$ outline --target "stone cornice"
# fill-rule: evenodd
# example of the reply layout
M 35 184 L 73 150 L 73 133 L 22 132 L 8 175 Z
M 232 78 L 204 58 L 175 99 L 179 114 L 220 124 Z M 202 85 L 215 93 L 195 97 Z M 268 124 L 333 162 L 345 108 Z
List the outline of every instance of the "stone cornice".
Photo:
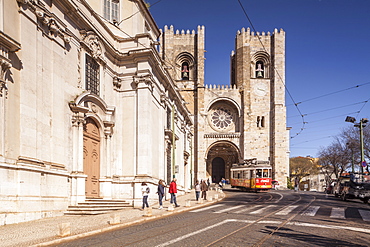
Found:
M 14 52 L 19 50 L 20 48 L 21 50 L 21 45 L 20 43 L 16 41 L 12 38 L 1 31 L 0 32 L 0 42 L 1 46 L 3 46 L 10 52 Z
M 227 139 L 240 138 L 240 133 L 210 133 L 208 134 L 204 134 L 204 138 L 210 138 L 223 139 Z

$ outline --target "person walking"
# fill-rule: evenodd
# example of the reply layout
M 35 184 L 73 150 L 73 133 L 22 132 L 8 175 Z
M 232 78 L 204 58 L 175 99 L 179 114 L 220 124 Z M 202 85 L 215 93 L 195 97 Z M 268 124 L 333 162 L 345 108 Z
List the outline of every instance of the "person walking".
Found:
M 150 189 L 148 185 L 144 182 L 142 182 L 141 187 L 142 194 L 143 198 L 142 210 L 144 210 L 145 206 L 149 208 L 148 200 L 148 196 L 150 192 Z
M 163 207 L 162 199 L 163 199 L 165 191 L 164 193 L 165 184 L 164 186 L 164 181 L 160 179 L 158 184 L 158 188 L 157 192 L 159 199 L 159 208 L 157 209 L 162 209 Z
M 178 180 L 175 178 L 171 181 L 169 189 L 169 192 L 171 196 L 170 202 L 171 204 L 174 203 L 175 205 L 175 207 L 179 207 L 181 205 L 178 205 L 176 200 L 177 186 L 176 181 Z
M 201 196 L 205 201 L 206 199 L 208 189 L 208 185 L 206 183 L 204 179 L 201 184 L 201 188 L 202 194 Z
M 195 188 L 196 200 L 197 202 L 199 199 L 200 194 L 201 190 L 201 187 L 199 181 L 200 180 L 196 180 Z

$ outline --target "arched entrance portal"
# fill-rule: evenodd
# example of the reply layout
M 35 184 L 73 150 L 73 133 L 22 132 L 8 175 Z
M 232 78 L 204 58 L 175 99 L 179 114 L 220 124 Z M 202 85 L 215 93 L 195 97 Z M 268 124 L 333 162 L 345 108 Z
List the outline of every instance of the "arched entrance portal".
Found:
M 238 148 L 231 142 L 221 141 L 222 142 L 217 142 L 210 147 L 207 154 L 207 176 L 210 176 L 212 178 L 212 182 L 217 183 L 223 178 L 230 179 L 230 169 L 233 163 L 239 163 L 239 157 L 240 157 Z
M 84 127 L 83 137 L 84 145 L 84 162 L 83 160 L 84 168 L 84 172 L 87 177 L 85 181 L 85 193 L 86 197 L 93 198 L 99 198 L 99 188 L 100 166 L 100 140 L 99 129 L 95 122 L 91 118 L 87 118 Z
M 225 178 L 225 161 L 221 157 L 217 157 L 212 160 L 212 182 L 215 183 L 219 182 L 222 178 Z

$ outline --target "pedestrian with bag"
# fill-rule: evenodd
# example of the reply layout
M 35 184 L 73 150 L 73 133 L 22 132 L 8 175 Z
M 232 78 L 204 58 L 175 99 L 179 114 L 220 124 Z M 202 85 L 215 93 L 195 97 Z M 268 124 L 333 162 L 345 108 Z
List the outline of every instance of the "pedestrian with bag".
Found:
M 159 208 L 157 209 L 163 209 L 163 205 L 162 200 L 164 196 L 165 190 L 164 192 L 165 187 L 164 182 L 161 178 L 158 183 L 158 188 L 157 192 L 159 199 Z
M 145 206 L 149 208 L 148 200 L 148 196 L 150 192 L 150 189 L 148 185 L 144 182 L 142 182 L 141 187 L 142 194 L 143 198 L 142 210 L 144 210 Z
M 202 194 L 201 196 L 205 201 L 206 199 L 208 189 L 208 185 L 206 183 L 204 179 L 201 184 L 201 188 Z
M 170 202 L 171 204 L 174 203 L 175 205 L 175 207 L 179 207 L 181 205 L 178 205 L 176 200 L 177 186 L 176 181 L 178 180 L 175 178 L 171 181 L 169 189 L 169 192 L 171 196 Z
M 199 182 L 199 180 L 196 180 L 195 188 L 196 200 L 197 202 L 199 199 L 201 190 L 201 186 Z

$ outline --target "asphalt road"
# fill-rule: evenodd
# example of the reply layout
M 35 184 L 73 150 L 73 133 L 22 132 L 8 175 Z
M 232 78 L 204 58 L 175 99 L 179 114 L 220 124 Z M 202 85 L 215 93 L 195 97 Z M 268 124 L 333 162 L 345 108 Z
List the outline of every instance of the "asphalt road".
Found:
M 358 200 L 343 201 L 333 196 L 315 192 L 274 191 L 259 193 L 251 193 L 234 190 L 227 190 L 226 199 L 210 206 L 128 227 L 62 244 L 56 246 L 171 246 L 370 246 L 370 206 Z

